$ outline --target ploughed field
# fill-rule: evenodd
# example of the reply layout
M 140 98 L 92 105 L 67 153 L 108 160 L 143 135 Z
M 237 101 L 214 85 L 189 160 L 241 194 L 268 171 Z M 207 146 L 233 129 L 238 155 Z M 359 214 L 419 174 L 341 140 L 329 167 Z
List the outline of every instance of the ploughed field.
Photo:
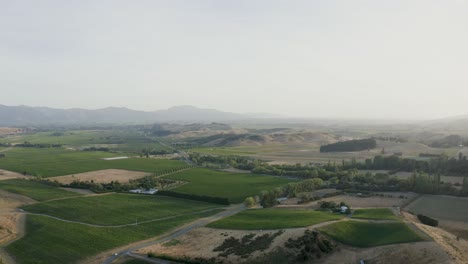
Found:
M 175 173 L 165 177 L 166 178 L 189 182 L 171 190 L 179 193 L 228 198 L 231 203 L 240 203 L 247 197 L 257 195 L 264 190 L 270 190 L 284 185 L 293 180 L 278 177 L 244 173 L 231 173 L 199 168 L 192 169 Z

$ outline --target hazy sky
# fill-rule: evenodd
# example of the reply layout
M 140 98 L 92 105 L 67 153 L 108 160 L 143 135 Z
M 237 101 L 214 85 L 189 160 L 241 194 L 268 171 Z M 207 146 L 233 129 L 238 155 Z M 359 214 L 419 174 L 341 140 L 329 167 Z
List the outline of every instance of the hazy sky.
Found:
M 142 110 L 156 110 L 178 105 L 190 105 L 236 112 L 270 112 L 288 116 L 374 118 L 435 118 L 453 115 L 468 114 L 468 1 L 443 0 L 319 1 L 228 0 L 198 1 L 194 0 L 142 1 L 91 0 L 70 1 L 0 0 L 0 104 L 63 107 L 99 108 L 109 106 L 122 106 Z

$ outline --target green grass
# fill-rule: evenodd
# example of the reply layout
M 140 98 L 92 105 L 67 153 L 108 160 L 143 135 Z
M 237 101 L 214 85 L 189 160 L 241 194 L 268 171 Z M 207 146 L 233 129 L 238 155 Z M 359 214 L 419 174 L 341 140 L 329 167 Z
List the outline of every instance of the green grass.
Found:
M 196 215 L 182 216 L 172 220 L 155 223 L 142 224 L 135 226 L 120 228 L 102 228 L 92 227 L 64 222 L 41 216 L 31 215 L 27 216 L 25 237 L 13 243 L 7 247 L 7 251 L 15 257 L 17 263 L 53 264 L 76 263 L 104 251 L 131 243 L 160 235 L 191 221 L 217 213 L 218 212 L 215 211 Z
M 38 201 L 42 201 L 59 198 L 76 196 L 80 196 L 80 194 L 68 191 L 55 187 L 49 186 L 44 184 L 29 180 L 19 179 L 12 179 L 8 180 L 0 181 L 0 189 L 2 189 L 14 193 L 29 197 L 33 199 Z
M 305 227 L 323 222 L 341 219 L 344 215 L 335 214 L 324 212 L 309 210 L 270 209 L 251 209 L 239 213 L 233 216 L 219 220 L 208 225 L 209 227 L 223 229 L 255 230 L 264 230 L 277 229 L 290 228 Z
M 440 220 L 448 220 L 453 221 L 468 222 L 468 211 L 467 213 L 468 198 L 443 196 L 439 195 L 434 196 L 432 195 L 424 195 L 416 200 L 404 209 L 413 212 L 416 214 L 421 214 Z
M 7 152 L 5 158 L 0 159 L 0 168 L 21 173 L 26 173 L 32 175 L 45 177 L 49 177 L 73 174 L 98 170 L 107 169 L 123 169 L 150 172 L 161 172 L 186 166 L 182 161 L 161 159 L 134 158 L 115 160 L 101 160 L 105 158 L 120 156 L 125 156 L 125 154 L 121 154 L 101 152 L 76 151 L 57 148 L 44 149 L 30 148 L 16 148 Z
M 190 182 L 189 183 L 171 190 L 176 192 L 192 194 L 228 198 L 231 203 L 239 203 L 249 196 L 257 195 L 263 190 L 269 190 L 286 184 L 292 181 L 284 178 L 269 176 L 252 174 L 238 173 L 230 173 L 198 168 L 188 170 L 179 172 L 166 177 L 167 178 Z
M 135 223 L 136 219 L 140 222 L 155 219 L 196 212 L 220 207 L 219 205 L 161 196 L 157 196 L 130 194 L 111 194 L 99 196 L 83 197 L 48 202 L 24 206 L 21 208 L 29 212 L 46 214 L 63 219 L 100 225 L 119 225 Z
M 371 223 L 352 221 L 344 221 L 342 222 L 334 223 L 321 228 L 319 229 L 335 240 L 348 245 L 358 247 L 371 247 L 392 244 L 422 241 L 423 239 L 419 236 L 404 223 Z
M 354 218 L 362 219 L 381 220 L 399 220 L 399 219 L 390 209 L 384 208 L 377 208 L 375 209 L 359 209 L 355 210 L 352 216 Z

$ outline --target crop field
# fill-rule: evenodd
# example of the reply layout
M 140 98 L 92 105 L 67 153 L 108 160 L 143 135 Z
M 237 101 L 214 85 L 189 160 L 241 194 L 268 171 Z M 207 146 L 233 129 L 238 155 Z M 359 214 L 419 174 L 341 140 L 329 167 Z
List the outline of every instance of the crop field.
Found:
M 335 223 L 319 228 L 321 230 L 335 240 L 348 245 L 358 247 L 371 247 L 392 244 L 404 243 L 422 241 L 423 239 L 419 236 L 404 223 L 371 223 L 352 221 L 344 221 Z
M 160 235 L 186 223 L 217 213 L 219 210 L 193 215 L 182 216 L 166 221 L 162 221 L 155 223 L 140 224 L 136 226 L 131 226 L 119 228 L 106 228 L 92 227 L 79 224 L 68 223 L 42 216 L 32 215 L 28 216 L 26 222 L 26 235 L 21 239 L 11 244 L 6 248 L 8 252 L 14 256 L 18 263 L 56 264 L 71 263 L 82 261 L 88 257 L 98 254 L 104 251 L 134 242 Z
M 270 176 L 242 173 L 233 173 L 216 171 L 207 169 L 197 168 L 179 172 L 166 177 L 166 178 L 184 181 L 187 181 L 188 183 L 171 190 L 182 193 L 228 198 L 231 203 L 239 203 L 249 196 L 257 195 L 263 190 L 270 190 L 286 184 L 292 180 L 283 178 Z
M 399 219 L 390 209 L 384 208 L 378 208 L 376 209 L 359 209 L 355 210 L 352 216 L 352 218 L 364 219 L 377 220 L 399 220 Z
M 22 143 L 26 141 L 36 144 L 58 144 L 65 145 L 69 147 L 83 147 L 100 146 L 122 151 L 140 151 L 144 148 L 148 148 L 156 150 L 168 150 L 167 148 L 145 137 L 140 133 L 132 131 L 110 130 L 85 130 L 81 131 L 66 131 L 62 132 L 58 135 L 55 135 L 55 132 L 41 132 L 32 134 L 16 135 L 0 139 L 0 143 Z
M 182 167 L 186 165 L 182 161 L 161 159 L 134 158 L 114 160 L 102 160 L 102 158 L 106 158 L 122 156 L 121 154 L 102 152 L 97 152 L 79 151 L 56 148 L 45 149 L 29 148 L 16 148 L 9 151 L 5 158 L 0 159 L 0 168 L 21 173 L 25 172 L 30 175 L 48 177 L 59 176 L 106 169 L 122 169 L 149 172 L 161 172 Z
M 343 215 L 310 210 L 300 210 L 278 209 L 251 209 L 239 213 L 233 216 L 219 220 L 208 225 L 208 227 L 223 229 L 255 230 L 265 230 L 289 228 L 305 227 L 328 221 L 338 220 L 344 217 Z
M 33 199 L 38 201 L 42 201 L 59 198 L 70 197 L 75 196 L 79 196 L 80 194 L 74 192 L 70 192 L 56 187 L 49 186 L 44 184 L 29 180 L 21 179 L 12 179 L 8 180 L 0 181 L 0 189 L 10 192 L 29 197 Z
M 197 212 L 210 209 L 219 208 L 219 205 L 212 204 L 188 200 L 152 195 L 124 194 L 111 194 L 105 195 L 82 197 L 35 204 L 22 207 L 25 211 L 29 212 L 45 214 L 63 219 L 99 225 L 119 225 L 130 224 L 161 218 Z
M 468 223 L 468 198 L 455 197 L 445 196 L 424 195 L 413 202 L 406 207 L 405 210 L 410 211 L 416 214 L 423 214 L 434 218 L 440 220 L 447 220 L 464 222 Z
M 454 156 L 460 150 L 456 148 L 444 149 L 432 148 L 420 143 L 409 142 L 401 143 L 395 142 L 377 141 L 377 147 L 369 151 L 347 152 L 340 152 L 320 153 L 319 149 L 319 145 L 306 143 L 300 144 L 277 144 L 253 146 L 214 147 L 204 147 L 191 149 L 191 151 L 217 155 L 232 155 L 249 156 L 272 161 L 291 163 L 293 164 L 297 162 L 304 163 L 314 162 L 317 163 L 326 163 L 329 161 L 341 162 L 343 160 L 350 160 L 354 158 L 358 161 L 362 162 L 368 158 L 372 158 L 377 155 L 379 155 L 383 147 L 387 153 L 394 153 L 401 152 L 404 157 L 419 158 L 419 153 L 424 153 L 439 154 L 446 153 L 450 156 Z

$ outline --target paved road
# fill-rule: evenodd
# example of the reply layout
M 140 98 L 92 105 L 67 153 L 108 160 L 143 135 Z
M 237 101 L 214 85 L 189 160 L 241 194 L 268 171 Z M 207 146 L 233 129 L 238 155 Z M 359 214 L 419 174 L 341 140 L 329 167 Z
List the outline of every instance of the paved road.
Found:
M 243 204 L 231 205 L 227 210 L 226 210 L 215 215 L 200 219 L 187 225 L 180 228 L 162 237 L 160 237 L 155 240 L 139 243 L 136 244 L 121 251 L 115 255 L 109 256 L 102 264 L 110 264 L 122 256 L 131 254 L 132 251 L 135 251 L 152 245 L 166 242 L 176 238 L 187 233 L 196 228 L 205 226 L 210 223 L 218 220 L 238 213 L 246 209 Z M 163 262 L 154 262 L 159 263 L 164 264 Z M 169 263 L 171 262 L 164 262 Z

